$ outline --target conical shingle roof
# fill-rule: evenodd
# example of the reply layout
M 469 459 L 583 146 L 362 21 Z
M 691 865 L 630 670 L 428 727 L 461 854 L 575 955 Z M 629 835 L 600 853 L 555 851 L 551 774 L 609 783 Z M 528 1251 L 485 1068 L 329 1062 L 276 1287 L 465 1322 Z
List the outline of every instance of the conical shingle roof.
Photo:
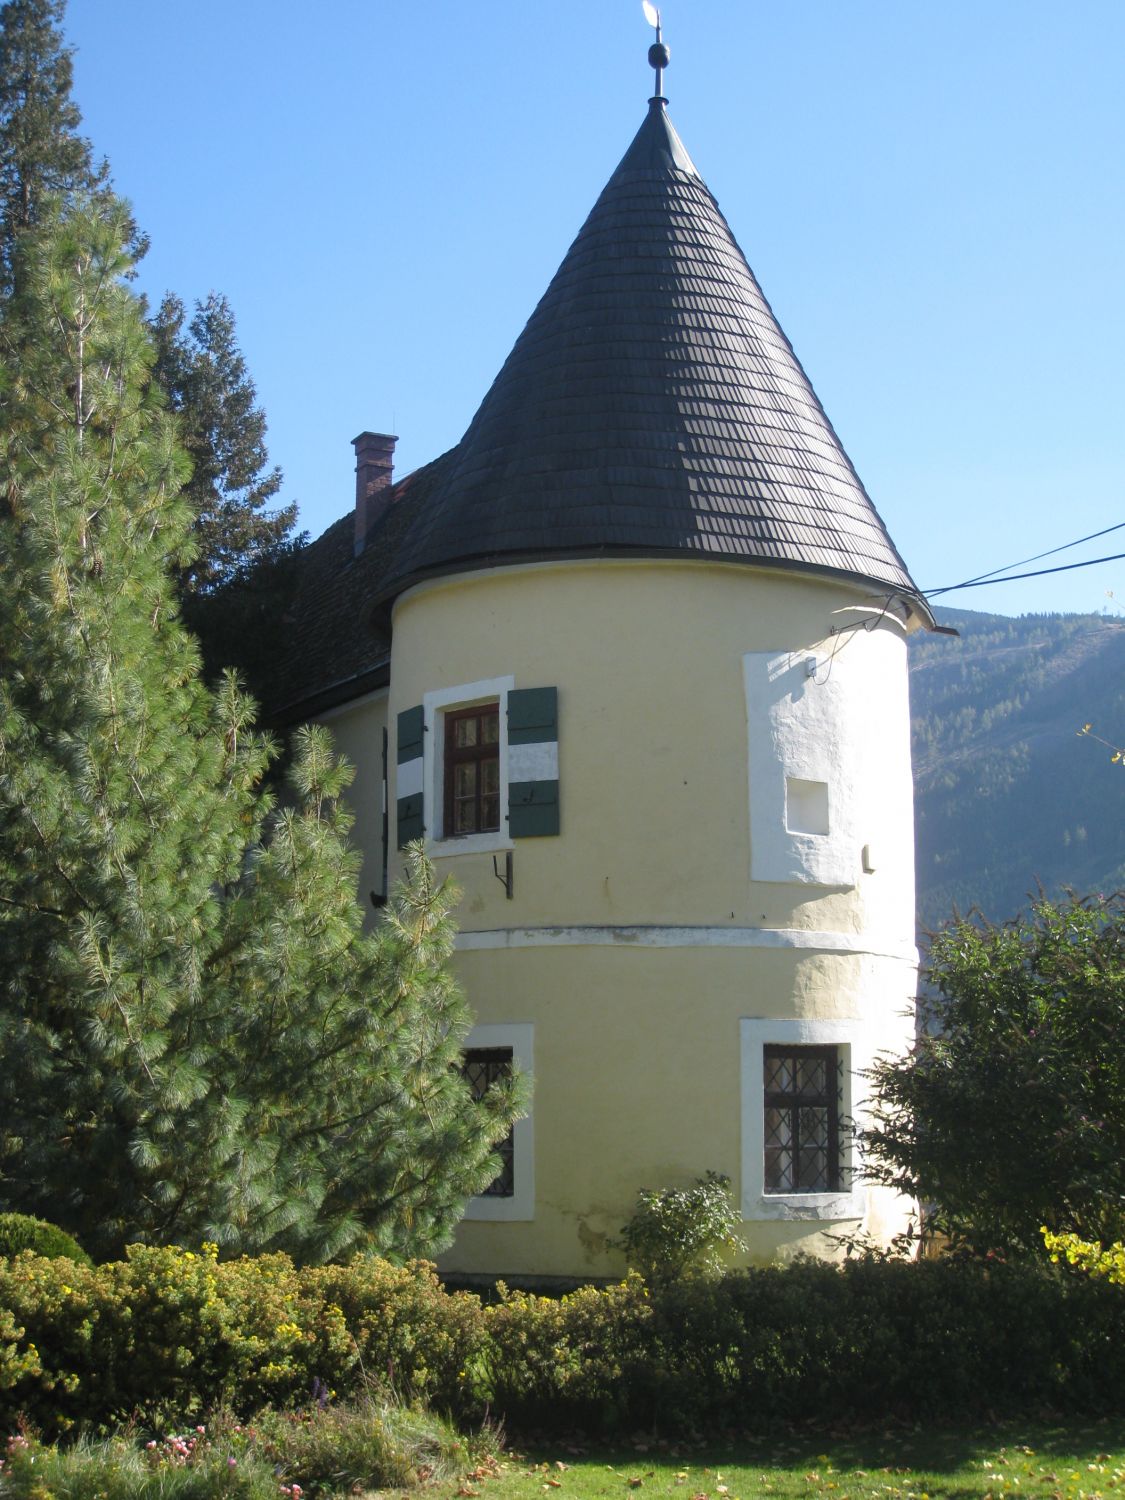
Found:
M 887 592 L 918 592 L 720 212 L 667 117 L 662 99 L 656 100 L 482 403 L 429 504 L 402 542 L 388 594 L 429 575 L 530 558 L 676 554 L 848 575 Z

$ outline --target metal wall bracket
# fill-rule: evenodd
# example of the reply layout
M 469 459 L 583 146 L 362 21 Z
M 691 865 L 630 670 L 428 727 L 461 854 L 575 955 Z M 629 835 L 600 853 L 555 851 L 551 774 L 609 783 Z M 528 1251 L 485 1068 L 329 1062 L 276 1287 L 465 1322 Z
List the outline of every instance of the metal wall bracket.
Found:
M 494 876 L 505 888 L 506 896 L 508 900 L 514 899 L 514 868 L 513 851 L 507 850 L 505 856 L 505 872 L 501 875 L 497 862 L 497 855 L 493 854 L 492 859 Z

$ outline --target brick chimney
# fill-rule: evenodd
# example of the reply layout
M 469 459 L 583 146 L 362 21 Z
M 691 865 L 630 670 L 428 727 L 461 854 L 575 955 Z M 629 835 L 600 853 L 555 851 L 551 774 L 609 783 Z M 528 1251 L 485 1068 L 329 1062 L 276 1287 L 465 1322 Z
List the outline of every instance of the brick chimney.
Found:
M 363 552 L 368 535 L 372 532 L 389 505 L 393 468 L 393 458 L 397 436 L 366 431 L 352 440 L 356 456 L 355 556 Z

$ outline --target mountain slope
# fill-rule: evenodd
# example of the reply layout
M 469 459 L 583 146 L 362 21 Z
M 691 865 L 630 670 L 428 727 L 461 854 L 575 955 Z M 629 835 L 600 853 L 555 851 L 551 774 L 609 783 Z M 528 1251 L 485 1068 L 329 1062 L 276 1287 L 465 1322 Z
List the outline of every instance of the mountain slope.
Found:
M 961 638 L 915 636 L 910 645 L 919 924 L 924 930 L 976 905 L 994 920 L 1014 915 L 1041 883 L 1048 893 L 1069 886 L 1081 892 L 1125 886 L 1125 769 L 1104 746 L 1077 734 L 1086 722 L 1113 744 L 1125 744 L 1125 621 L 1098 615 L 1044 615 L 1015 618 L 943 609 L 938 618 L 961 631 Z

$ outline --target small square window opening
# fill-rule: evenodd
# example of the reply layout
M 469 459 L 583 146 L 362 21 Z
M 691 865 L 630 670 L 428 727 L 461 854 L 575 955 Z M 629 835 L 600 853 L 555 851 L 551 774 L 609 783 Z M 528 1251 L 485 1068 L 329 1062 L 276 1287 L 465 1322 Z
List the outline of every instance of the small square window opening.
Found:
M 819 835 L 826 835 L 830 832 L 828 786 L 825 782 L 786 777 L 786 825 L 789 832 Z

